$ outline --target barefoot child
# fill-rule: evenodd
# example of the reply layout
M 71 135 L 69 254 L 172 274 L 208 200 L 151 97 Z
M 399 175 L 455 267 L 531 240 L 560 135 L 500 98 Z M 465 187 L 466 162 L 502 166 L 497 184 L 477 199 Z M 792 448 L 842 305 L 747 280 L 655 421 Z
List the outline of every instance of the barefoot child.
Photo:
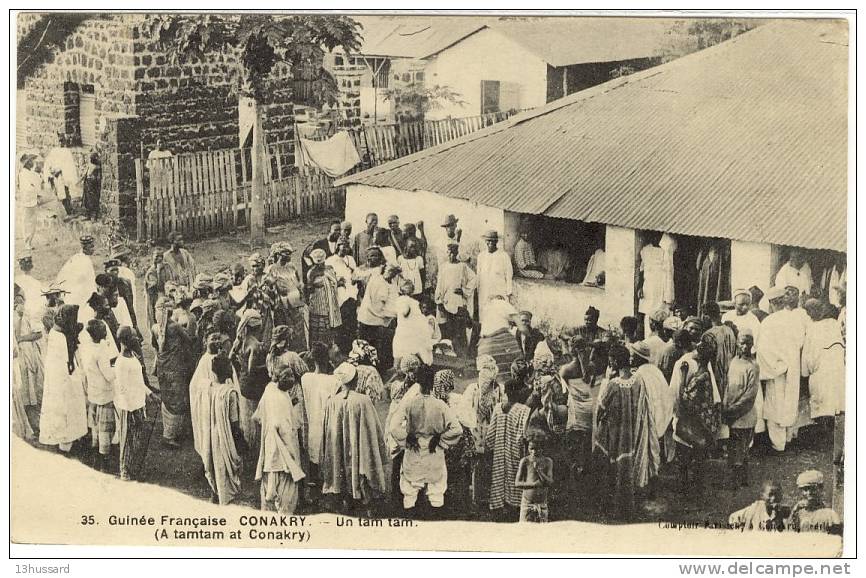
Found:
M 537 438 L 529 439 L 528 448 L 528 455 L 521 459 L 515 481 L 515 488 L 523 489 L 520 510 L 520 522 L 547 523 L 549 518 L 548 507 L 548 489 L 553 483 L 553 462 L 551 458 L 542 455 L 542 440 Z

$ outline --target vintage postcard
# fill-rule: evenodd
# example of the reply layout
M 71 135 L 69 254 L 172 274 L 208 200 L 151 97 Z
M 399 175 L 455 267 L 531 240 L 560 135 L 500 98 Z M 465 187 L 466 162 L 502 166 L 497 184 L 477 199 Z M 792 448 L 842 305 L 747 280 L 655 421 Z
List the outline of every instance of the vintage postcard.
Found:
M 846 339 L 849 251 L 849 75 L 854 31 L 852 14 L 667 14 L 471 13 L 12 12 L 16 54 L 13 164 L 10 513 L 12 545 L 147 546 L 206 548 L 277 548 L 313 555 L 320 549 L 594 555 L 780 557 L 839 557 L 856 521 L 844 517 L 855 473 L 846 466 L 845 429 L 854 430 L 853 370 Z

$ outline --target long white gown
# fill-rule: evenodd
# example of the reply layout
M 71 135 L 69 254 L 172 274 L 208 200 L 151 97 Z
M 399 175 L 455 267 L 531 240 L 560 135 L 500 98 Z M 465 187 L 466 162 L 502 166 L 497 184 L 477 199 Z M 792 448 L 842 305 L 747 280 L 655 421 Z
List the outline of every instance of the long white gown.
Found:
M 75 353 L 75 367 L 71 375 L 66 364 L 68 359 L 66 338 L 61 332 L 54 329 L 48 334 L 45 359 L 45 377 L 40 422 L 39 442 L 46 445 L 70 444 L 88 433 L 86 401 L 80 355 Z

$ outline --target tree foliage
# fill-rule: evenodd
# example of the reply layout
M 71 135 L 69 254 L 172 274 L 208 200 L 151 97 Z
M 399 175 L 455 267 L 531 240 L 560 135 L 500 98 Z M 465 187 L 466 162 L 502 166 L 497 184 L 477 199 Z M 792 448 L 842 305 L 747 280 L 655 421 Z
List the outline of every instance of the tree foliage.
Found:
M 446 103 L 464 106 L 466 102 L 462 100 L 461 95 L 449 87 L 437 85 L 427 86 L 422 82 L 413 82 L 403 85 L 394 87 L 384 93 L 385 98 L 393 102 L 401 120 L 412 121 L 423 119 L 424 115 L 431 110 L 439 109 Z
M 279 63 L 287 64 L 294 79 L 313 81 L 317 93 L 325 100 L 332 100 L 336 92 L 336 84 L 322 66 L 324 53 L 340 46 L 349 54 L 360 47 L 360 24 L 346 16 L 319 15 L 227 14 L 158 14 L 147 17 L 146 33 L 161 44 L 173 62 L 184 63 L 205 60 L 206 55 L 215 53 L 236 55 L 235 65 L 231 71 L 236 87 L 242 95 L 251 97 L 259 101 L 266 99 L 268 91 L 268 78 Z
M 661 57 L 662 61 L 669 61 L 687 54 L 713 46 L 750 30 L 762 24 L 763 20 L 755 19 L 708 18 L 697 18 L 688 20 L 676 20 L 668 33 L 668 42 L 662 51 Z
M 23 88 L 25 79 L 49 59 L 53 51 L 63 46 L 66 40 L 83 21 L 92 16 L 82 13 L 49 13 L 39 19 L 31 29 L 17 42 L 17 88 Z

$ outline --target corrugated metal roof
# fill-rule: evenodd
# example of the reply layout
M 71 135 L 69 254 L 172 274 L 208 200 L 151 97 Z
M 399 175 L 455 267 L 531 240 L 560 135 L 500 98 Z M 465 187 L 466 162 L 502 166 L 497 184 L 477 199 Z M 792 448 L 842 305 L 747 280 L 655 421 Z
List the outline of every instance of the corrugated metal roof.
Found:
M 506 36 L 532 52 L 550 65 L 557 67 L 582 63 L 609 62 L 659 56 L 664 48 L 669 47 L 671 38 L 669 34 L 676 20 L 659 18 L 578 17 L 546 17 L 526 21 L 504 20 L 489 24 L 490 28 Z
M 845 251 L 847 244 L 847 88 L 848 34 L 846 21 L 785 21 L 769 23 L 721 44 L 648 70 L 585 90 L 467 136 L 339 180 L 339 184 L 355 183 L 409 190 L 423 190 L 514 211 L 649 230 Z
M 423 58 L 431 54 L 441 51 L 484 27 L 488 19 L 475 17 L 397 16 L 353 16 L 363 27 L 361 34 L 363 39 L 359 53 L 369 56 L 403 57 L 408 58 Z

